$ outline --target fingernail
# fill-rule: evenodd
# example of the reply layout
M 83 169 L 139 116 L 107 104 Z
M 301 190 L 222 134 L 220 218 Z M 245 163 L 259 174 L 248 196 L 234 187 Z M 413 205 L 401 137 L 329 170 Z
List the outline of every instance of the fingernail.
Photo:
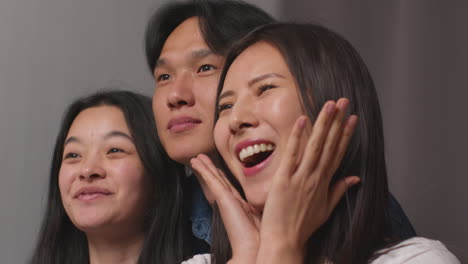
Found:
M 342 98 L 338 101 L 337 106 L 338 108 L 343 109 L 347 107 L 349 103 L 349 100 L 345 99 L 347 98 Z
M 335 103 L 333 102 L 329 102 L 326 107 L 327 112 L 329 113 L 333 113 L 333 112 L 335 109 Z
M 301 128 L 301 129 L 305 127 L 306 119 L 305 117 L 301 117 L 298 124 L 299 128 Z
M 360 178 L 356 177 L 358 178 L 354 178 L 350 179 L 350 182 L 348 183 L 350 187 L 355 185 L 359 183 L 360 182 Z
M 347 121 L 347 124 L 345 125 L 352 127 L 354 127 L 356 125 L 357 121 L 357 119 L 358 119 L 356 115 L 353 115 L 349 117 Z

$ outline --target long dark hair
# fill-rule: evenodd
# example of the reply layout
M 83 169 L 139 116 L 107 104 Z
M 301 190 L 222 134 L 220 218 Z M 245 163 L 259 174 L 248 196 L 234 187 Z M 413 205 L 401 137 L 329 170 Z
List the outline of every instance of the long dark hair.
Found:
M 145 171 L 145 176 L 150 187 L 150 195 L 146 214 L 148 218 L 145 222 L 145 239 L 138 263 L 180 263 L 186 255 L 184 251 L 189 249 L 183 244 L 186 227 L 184 223 L 183 196 L 183 168 L 168 157 L 160 143 L 157 133 L 151 105 L 151 98 L 128 91 L 104 91 L 78 99 L 71 104 L 66 111 L 56 140 L 50 174 L 47 206 L 36 248 L 31 263 L 36 264 L 89 263 L 89 253 L 87 240 L 85 234 L 74 226 L 67 215 L 62 204 L 58 182 L 58 176 L 61 165 L 65 139 L 72 124 L 79 113 L 88 108 L 102 105 L 117 106 L 123 113 Z
M 194 17 L 198 17 L 200 30 L 207 45 L 214 53 L 221 55 L 225 55 L 232 43 L 240 39 L 251 30 L 258 26 L 274 22 L 274 19 L 264 11 L 253 5 L 242 1 L 228 0 L 191 0 L 193 1 L 176 2 L 171 2 L 158 9 L 153 13 L 148 22 L 145 34 L 145 49 L 147 62 L 150 72 L 153 73 L 158 59 L 164 44 L 171 33 L 183 22 L 189 18 Z
M 321 26 L 309 24 L 273 24 L 261 27 L 255 30 L 234 46 L 228 54 L 220 79 L 217 96 L 219 98 L 228 69 L 237 56 L 250 46 L 258 42 L 267 42 L 276 47 L 282 55 L 292 74 L 295 78 L 305 112 L 312 121 L 317 117 L 321 108 L 327 100 L 336 100 L 343 96 L 350 100 L 349 112 L 357 115 L 359 120 L 343 160 L 334 176 L 332 183 L 346 176 L 357 175 L 361 177 L 361 184 L 351 188 L 337 206 L 326 223 L 311 236 L 307 244 L 306 263 L 319 263 L 326 260 L 336 263 L 365 263 L 373 259 L 375 251 L 396 242 L 390 230 L 387 201 L 389 195 L 384 150 L 382 119 L 377 94 L 370 74 L 362 59 L 350 43 L 337 34 Z M 221 252 L 213 252 L 217 263 L 224 263 L 230 256 Z M 223 246 L 220 244 L 213 247 L 218 248 Z M 217 112 L 215 120 L 219 119 Z
M 213 52 L 219 55 L 225 56 L 228 50 L 233 43 L 239 40 L 256 27 L 276 21 L 267 13 L 261 9 L 253 5 L 243 1 L 229 0 L 190 0 L 186 1 L 173 1 L 161 7 L 154 12 L 149 19 L 145 33 L 145 48 L 147 64 L 152 75 L 164 44 L 171 33 L 182 23 L 189 18 L 194 17 L 198 18 L 200 30 L 207 45 Z M 226 241 L 227 237 L 220 218 L 219 210 L 215 206 L 213 209 L 213 222 L 212 230 L 219 235 L 212 238 L 221 241 Z M 223 243 L 214 241 L 212 247 Z M 229 243 L 226 251 L 230 252 Z

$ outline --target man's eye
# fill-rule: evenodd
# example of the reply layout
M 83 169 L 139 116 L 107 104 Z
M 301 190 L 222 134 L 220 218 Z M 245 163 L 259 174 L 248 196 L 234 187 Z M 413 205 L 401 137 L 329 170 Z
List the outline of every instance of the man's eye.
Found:
M 69 152 L 71 153 L 67 153 L 64 157 L 64 159 L 66 159 L 79 158 L 80 156 L 76 153 Z
M 212 65 L 207 64 L 203 64 L 205 65 L 200 66 L 197 71 L 197 73 L 202 72 L 204 72 L 216 69 L 216 67 Z
M 121 152 L 125 152 L 121 149 L 117 148 L 114 147 L 114 148 L 109 149 L 108 154 Z
M 219 105 L 218 111 L 219 113 L 225 110 L 230 109 L 233 107 L 233 104 L 223 104 Z
M 258 91 L 258 95 L 260 95 L 264 92 L 273 88 L 274 88 L 278 87 L 275 85 L 269 84 L 267 85 L 263 85 L 259 87 Z
M 171 76 L 168 74 L 163 74 L 159 75 L 156 79 L 156 81 L 164 81 L 170 79 Z

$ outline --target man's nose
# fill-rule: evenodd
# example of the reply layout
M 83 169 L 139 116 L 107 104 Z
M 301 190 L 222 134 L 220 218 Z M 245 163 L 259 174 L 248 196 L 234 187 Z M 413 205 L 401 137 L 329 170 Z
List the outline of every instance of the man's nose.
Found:
M 193 92 L 193 78 L 187 74 L 182 75 L 174 81 L 172 87 L 170 87 L 170 91 L 168 95 L 167 102 L 168 106 L 172 109 L 176 109 L 185 106 L 192 106 L 195 102 L 195 98 Z

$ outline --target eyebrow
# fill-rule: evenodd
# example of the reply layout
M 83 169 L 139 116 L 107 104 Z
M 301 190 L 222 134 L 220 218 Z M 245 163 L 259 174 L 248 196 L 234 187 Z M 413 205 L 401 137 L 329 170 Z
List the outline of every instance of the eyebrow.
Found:
M 283 79 L 286 78 L 282 75 L 278 73 L 268 73 L 254 78 L 248 82 L 248 86 L 251 86 L 256 83 L 268 78 L 274 77 L 283 78 Z
M 213 52 L 209 49 L 198 49 L 200 50 L 196 50 L 191 53 L 191 57 L 194 59 L 201 59 L 213 54 Z
M 132 142 L 134 142 L 133 138 L 131 136 L 124 132 L 115 130 L 108 133 L 104 136 L 104 139 L 108 139 L 114 137 L 121 137 L 126 138 Z
M 286 78 L 282 75 L 278 73 L 270 73 L 266 74 L 256 77 L 248 82 L 248 86 L 251 86 L 256 83 L 268 78 L 274 77 L 283 78 L 283 79 Z M 218 101 L 226 97 L 232 96 L 236 93 L 234 91 L 230 90 L 225 92 L 224 92 L 219 96 Z
M 125 133 L 120 131 L 114 130 L 115 131 L 111 131 L 104 136 L 104 139 L 108 139 L 114 137 L 121 137 L 126 138 L 132 142 L 133 143 L 134 141 L 132 137 Z M 79 143 L 81 143 L 81 140 L 73 135 L 65 140 L 64 145 L 65 146 L 70 143 L 74 142 Z
M 81 141 L 77 138 L 73 136 L 68 138 L 67 138 L 64 143 L 64 147 L 65 146 L 70 143 L 75 142 L 80 143 Z
M 196 50 L 192 52 L 191 51 L 190 57 L 195 60 L 198 60 L 209 56 L 215 53 L 209 49 L 205 49 L 205 48 L 203 49 Z M 160 58 L 156 61 L 155 68 L 163 66 L 167 64 L 167 60 L 163 58 Z
M 218 99 L 218 101 L 219 101 L 224 98 L 226 97 L 233 96 L 235 93 L 231 90 L 227 91 L 222 93 L 221 94 Z

